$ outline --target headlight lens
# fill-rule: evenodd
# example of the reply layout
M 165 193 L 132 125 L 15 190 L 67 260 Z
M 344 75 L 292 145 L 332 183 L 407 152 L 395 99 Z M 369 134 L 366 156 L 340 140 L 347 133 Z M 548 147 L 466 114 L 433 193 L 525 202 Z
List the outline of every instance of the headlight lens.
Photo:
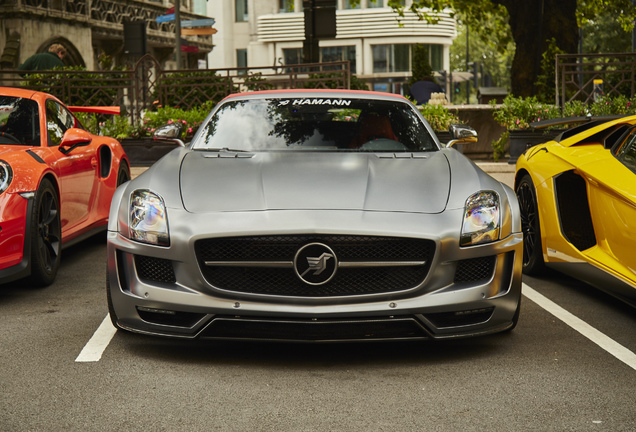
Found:
M 9 186 L 12 180 L 13 175 L 12 170 L 10 166 L 6 161 L 0 160 L 0 193 L 3 193 Z
M 475 245 L 495 241 L 499 239 L 500 225 L 500 207 L 499 196 L 493 191 L 481 191 L 470 196 L 466 202 L 461 234 L 460 239 L 460 246 L 466 246 Z
M 132 194 L 130 199 L 129 216 L 129 230 L 130 238 L 142 242 L 162 246 L 169 246 L 169 237 L 167 216 L 163 199 L 156 194 L 147 190 L 135 190 Z

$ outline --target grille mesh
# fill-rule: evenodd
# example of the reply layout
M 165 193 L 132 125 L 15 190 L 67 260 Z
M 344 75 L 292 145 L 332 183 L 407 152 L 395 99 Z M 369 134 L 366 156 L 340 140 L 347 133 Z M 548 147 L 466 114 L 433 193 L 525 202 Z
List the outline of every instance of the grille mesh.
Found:
M 138 275 L 141 280 L 147 282 L 152 282 L 175 283 L 176 279 L 171 261 L 169 260 L 151 257 L 137 255 L 134 257 L 135 263 L 135 267 Z
M 288 296 L 315 297 L 344 296 L 392 292 L 409 289 L 421 284 L 428 272 L 435 248 L 434 242 L 427 240 L 389 237 L 322 235 L 294 235 L 290 236 L 264 236 L 224 238 L 200 240 L 196 242 L 195 249 L 200 268 L 207 281 L 215 287 L 233 292 Z M 340 261 L 425 261 L 426 265 L 414 266 L 352 268 L 340 268 L 329 282 L 323 285 L 313 286 L 306 284 L 298 278 L 292 268 L 266 268 L 243 266 L 236 267 L 206 266 L 204 261 L 293 261 L 296 252 L 303 246 L 313 242 L 319 242 L 330 246 Z
M 490 256 L 486 257 L 483 257 L 458 261 L 455 277 L 455 283 L 478 282 L 487 281 L 492 277 L 494 270 L 496 258 L 495 256 Z

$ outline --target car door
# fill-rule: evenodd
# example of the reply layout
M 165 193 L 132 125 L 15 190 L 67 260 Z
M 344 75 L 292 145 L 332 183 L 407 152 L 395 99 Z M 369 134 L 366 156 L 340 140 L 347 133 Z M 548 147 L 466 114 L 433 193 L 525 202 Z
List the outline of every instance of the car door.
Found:
M 633 248 L 636 243 L 636 128 L 633 127 L 611 150 L 612 155 L 599 162 L 599 166 L 595 176 L 596 181 L 590 184 L 590 206 L 593 214 L 595 231 L 599 247 L 609 256 L 616 260 L 612 268 L 631 280 L 636 282 L 636 255 Z
M 60 180 L 60 197 L 61 217 L 63 236 L 70 235 L 83 227 L 82 223 L 87 220 L 97 177 L 96 175 L 97 163 L 96 156 L 92 145 L 74 147 L 67 155 L 58 150 L 59 159 L 57 163 L 57 170 Z M 49 147 L 59 147 L 65 132 L 70 128 L 75 126 L 75 118 L 67 109 L 55 100 L 49 99 L 46 103 L 46 116 Z

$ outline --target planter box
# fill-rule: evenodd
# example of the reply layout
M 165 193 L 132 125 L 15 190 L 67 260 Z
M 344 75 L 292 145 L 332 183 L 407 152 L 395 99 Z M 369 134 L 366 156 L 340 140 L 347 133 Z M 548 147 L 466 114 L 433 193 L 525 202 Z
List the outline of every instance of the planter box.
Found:
M 509 139 L 510 145 L 509 150 L 510 156 L 508 162 L 510 164 L 516 164 L 517 158 L 524 153 L 526 149 L 535 145 L 541 144 L 551 140 L 564 131 L 562 130 L 542 130 L 525 129 L 521 130 L 509 130 Z
M 125 138 L 120 141 L 129 159 L 131 166 L 150 166 L 166 154 L 179 146 L 171 141 L 156 141 L 152 138 Z

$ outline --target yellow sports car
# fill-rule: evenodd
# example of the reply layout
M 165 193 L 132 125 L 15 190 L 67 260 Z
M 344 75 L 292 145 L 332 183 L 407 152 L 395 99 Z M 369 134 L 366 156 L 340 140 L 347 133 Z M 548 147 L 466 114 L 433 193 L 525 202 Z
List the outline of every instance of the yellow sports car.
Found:
M 519 200 L 524 238 L 523 272 L 529 275 L 539 275 L 548 267 L 573 276 L 607 292 L 636 307 L 636 115 L 607 121 L 592 120 L 564 132 L 552 141 L 529 148 L 518 160 L 516 165 L 515 190 Z

